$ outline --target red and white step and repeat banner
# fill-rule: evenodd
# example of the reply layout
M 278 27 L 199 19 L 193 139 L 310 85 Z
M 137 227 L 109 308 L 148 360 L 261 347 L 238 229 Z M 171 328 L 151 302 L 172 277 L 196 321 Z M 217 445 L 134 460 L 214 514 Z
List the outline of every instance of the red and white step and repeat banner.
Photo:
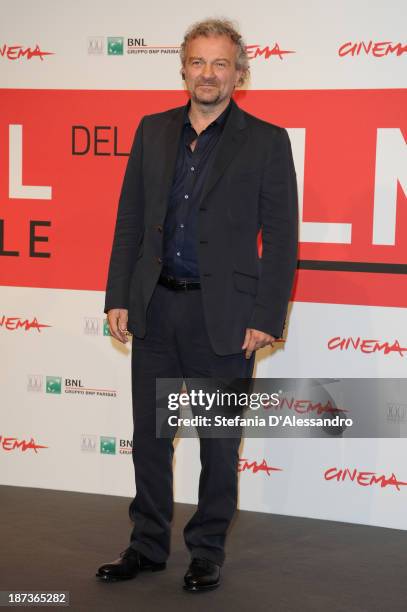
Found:
M 130 346 L 120 346 L 109 334 L 103 310 L 106 275 L 121 182 L 134 133 L 141 116 L 184 104 L 187 99 L 179 73 L 179 46 L 186 28 L 195 20 L 219 15 L 218 2 L 208 0 L 204 8 L 179 0 L 176 7 L 162 0 L 150 4 L 131 1 L 84 0 L 80 3 L 45 0 L 0 0 L 0 314 L 1 371 L 0 482 L 4 484 L 132 496 L 134 492 L 131 440 Z M 247 42 L 252 76 L 249 88 L 236 94 L 237 103 L 250 113 L 289 129 L 296 166 L 301 210 L 299 267 L 293 292 L 286 338 L 272 351 L 259 351 L 254 374 L 258 377 L 347 378 L 405 378 L 407 370 L 407 91 L 406 3 L 401 0 L 284 1 L 256 0 L 252 3 L 225 1 L 221 13 L 238 22 Z M 239 508 L 244 509 L 353 522 L 407 529 L 407 443 L 405 439 L 341 439 L 245 439 L 241 447 Z M 199 468 L 198 439 L 179 439 L 175 464 L 175 499 L 181 502 L 196 503 Z M 390 400 L 383 409 L 383 421 L 407 422 L 407 401 Z

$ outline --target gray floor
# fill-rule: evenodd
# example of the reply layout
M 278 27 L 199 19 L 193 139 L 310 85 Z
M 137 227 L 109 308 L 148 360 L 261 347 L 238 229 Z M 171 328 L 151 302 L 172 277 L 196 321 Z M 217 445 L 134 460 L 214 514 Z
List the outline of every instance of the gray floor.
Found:
M 240 511 L 237 515 L 228 538 L 227 559 L 222 571 L 222 584 L 216 591 L 189 595 L 180 588 L 189 560 L 182 538 L 182 527 L 193 512 L 193 505 L 176 504 L 171 557 L 165 572 L 141 574 L 133 580 L 110 584 L 99 582 L 94 575 L 98 566 L 117 557 L 126 546 L 131 525 L 127 513 L 130 500 L 126 498 L 26 488 L 2 486 L 0 490 L 1 500 L 1 521 L 0 590 L 64 590 L 70 592 L 71 610 L 130 611 L 207 611 L 214 612 L 228 610 L 254 612 L 261 611 L 342 612 L 403 611 L 407 610 L 407 531 Z

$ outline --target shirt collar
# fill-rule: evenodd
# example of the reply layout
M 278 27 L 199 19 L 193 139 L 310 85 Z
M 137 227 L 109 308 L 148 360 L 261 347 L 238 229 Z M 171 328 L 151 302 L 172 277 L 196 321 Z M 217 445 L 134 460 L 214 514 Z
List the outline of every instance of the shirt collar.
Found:
M 229 103 L 225 110 L 210 124 L 207 126 L 209 127 L 216 124 L 220 126 L 223 126 L 230 112 L 232 105 L 232 99 L 230 99 Z M 191 106 L 191 102 L 190 99 L 186 105 L 185 104 L 184 110 L 184 114 L 183 125 L 185 126 L 189 125 L 192 127 L 188 114 Z

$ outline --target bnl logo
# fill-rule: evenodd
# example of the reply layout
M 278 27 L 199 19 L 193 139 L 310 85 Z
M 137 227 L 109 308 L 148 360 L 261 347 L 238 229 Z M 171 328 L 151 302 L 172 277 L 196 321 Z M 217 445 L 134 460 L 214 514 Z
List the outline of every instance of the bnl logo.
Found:
M 124 39 L 123 37 L 108 37 L 107 40 L 107 49 L 108 55 L 123 55 Z
M 61 394 L 62 378 L 60 377 L 50 376 L 46 376 L 46 393 L 57 394 Z
M 100 452 L 103 454 L 116 454 L 116 438 L 114 437 L 101 436 L 100 439 Z
M 104 319 L 103 322 L 103 335 L 106 336 L 111 336 L 109 324 L 107 319 Z

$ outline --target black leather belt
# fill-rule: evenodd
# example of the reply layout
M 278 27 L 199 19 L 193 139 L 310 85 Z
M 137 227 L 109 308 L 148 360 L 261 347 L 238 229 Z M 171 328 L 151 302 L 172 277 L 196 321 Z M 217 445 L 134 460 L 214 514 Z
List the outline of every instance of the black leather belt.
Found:
M 176 291 L 183 290 L 187 291 L 190 290 L 200 289 L 201 285 L 199 281 L 192 281 L 177 279 L 170 276 L 160 275 L 158 282 L 159 284 L 164 286 L 169 289 L 176 290 Z

